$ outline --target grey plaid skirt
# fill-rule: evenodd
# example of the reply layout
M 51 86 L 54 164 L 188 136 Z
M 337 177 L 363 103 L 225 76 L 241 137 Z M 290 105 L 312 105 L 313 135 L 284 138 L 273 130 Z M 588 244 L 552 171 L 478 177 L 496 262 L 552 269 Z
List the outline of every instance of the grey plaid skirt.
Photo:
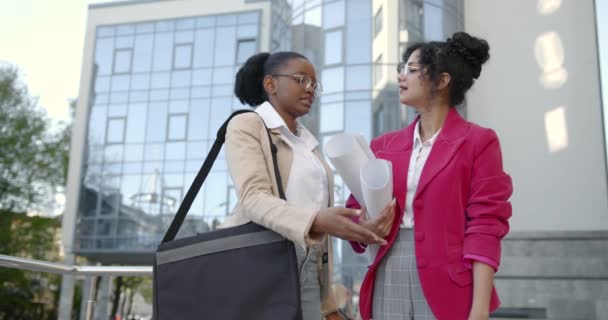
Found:
M 372 308 L 372 320 L 416 320 L 420 319 L 429 320 L 434 320 L 435 318 L 427 303 L 421 287 L 417 271 L 414 244 L 413 229 L 405 229 L 401 228 L 394 244 L 381 263 L 378 268 L 374 286 L 374 292 Z

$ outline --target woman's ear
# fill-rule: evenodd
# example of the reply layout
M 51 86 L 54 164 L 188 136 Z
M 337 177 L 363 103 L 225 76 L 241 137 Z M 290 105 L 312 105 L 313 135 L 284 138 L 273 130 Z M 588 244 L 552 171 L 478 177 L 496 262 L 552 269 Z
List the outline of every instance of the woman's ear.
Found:
M 450 86 L 451 78 L 450 74 L 444 72 L 440 74 L 437 88 L 438 90 L 442 90 Z
M 274 94 L 276 91 L 276 84 L 273 77 L 270 75 L 266 75 L 264 79 L 263 80 L 263 86 L 265 90 L 269 96 Z

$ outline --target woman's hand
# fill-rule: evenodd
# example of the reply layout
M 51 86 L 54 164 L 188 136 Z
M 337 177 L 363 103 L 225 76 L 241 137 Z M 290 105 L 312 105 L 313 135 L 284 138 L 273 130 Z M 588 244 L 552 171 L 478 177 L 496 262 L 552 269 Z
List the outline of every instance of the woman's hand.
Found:
M 361 215 L 361 210 L 357 210 L 340 207 L 336 207 L 330 208 L 321 209 L 313 221 L 310 232 L 322 233 L 326 233 L 339 238 L 350 241 L 355 241 L 367 244 L 377 244 L 386 245 L 386 241 L 381 237 L 372 231 L 352 221 L 350 217 Z
M 325 316 L 325 319 L 328 320 L 344 320 L 344 319 L 340 314 L 339 312 L 335 311 Z
M 480 310 L 472 309 L 468 317 L 468 320 L 488 320 L 489 318 L 489 312 L 486 308 L 485 312 L 484 310 Z
M 383 210 L 378 216 L 372 219 L 368 219 L 367 212 L 361 215 L 360 225 L 373 232 L 377 235 L 383 238 L 387 236 L 390 232 L 393 223 L 395 212 L 395 208 L 396 202 L 394 198 Z

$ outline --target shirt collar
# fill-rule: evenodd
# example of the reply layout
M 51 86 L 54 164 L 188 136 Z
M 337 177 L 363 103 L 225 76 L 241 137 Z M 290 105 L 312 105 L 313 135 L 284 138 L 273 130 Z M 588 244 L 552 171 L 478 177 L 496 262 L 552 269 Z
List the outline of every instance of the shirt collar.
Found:
M 419 119 L 416 123 L 414 131 L 414 136 L 413 143 L 414 147 L 422 144 L 422 140 L 420 136 L 420 121 Z M 427 143 L 431 146 L 433 145 L 442 129 L 440 129 L 425 143 Z
M 292 133 L 287 126 L 284 120 L 272 105 L 267 100 L 255 109 L 255 112 L 259 114 L 269 129 L 279 129 L 283 138 L 287 140 L 292 144 L 301 143 L 305 145 L 308 149 L 312 150 L 318 146 L 318 142 L 312 134 L 300 123 L 296 120 L 296 129 L 298 134 L 297 136 Z

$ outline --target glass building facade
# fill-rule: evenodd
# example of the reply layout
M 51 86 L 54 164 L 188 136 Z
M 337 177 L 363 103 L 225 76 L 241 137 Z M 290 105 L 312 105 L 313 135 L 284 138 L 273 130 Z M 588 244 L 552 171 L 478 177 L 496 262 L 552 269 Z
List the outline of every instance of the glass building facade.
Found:
M 316 101 L 311 113 L 301 119 L 322 145 L 334 135 L 343 132 L 361 133 L 368 140 L 382 133 L 400 128 L 413 119 L 413 114 L 399 104 L 395 70 L 406 44 L 417 41 L 442 39 L 463 28 L 462 0 L 448 1 L 391 0 L 387 1 L 349 0 L 271 0 L 270 26 L 263 26 L 261 10 L 243 11 L 227 14 L 158 20 L 136 23 L 98 26 L 96 30 L 94 57 L 95 70 L 92 82 L 88 127 L 76 227 L 75 252 L 95 259 L 98 253 L 154 252 L 214 140 L 217 129 L 233 110 L 244 108 L 233 95 L 233 80 L 239 66 L 250 56 L 262 50 L 260 36 L 262 28 L 270 27 L 269 51 L 291 50 L 303 53 L 314 64 L 323 87 L 323 95 Z M 196 199 L 182 228 L 180 236 L 212 231 L 231 211 L 237 201 L 222 152 Z M 335 280 L 353 293 L 352 303 L 356 305 L 358 288 L 368 264 L 367 257 L 354 254 L 347 243 L 336 239 L 334 244 Z M 335 205 L 343 205 L 349 193 L 339 177 L 335 176 Z M 389 31 L 396 35 L 378 49 L 374 39 Z M 397 9 L 399 15 L 388 15 Z

